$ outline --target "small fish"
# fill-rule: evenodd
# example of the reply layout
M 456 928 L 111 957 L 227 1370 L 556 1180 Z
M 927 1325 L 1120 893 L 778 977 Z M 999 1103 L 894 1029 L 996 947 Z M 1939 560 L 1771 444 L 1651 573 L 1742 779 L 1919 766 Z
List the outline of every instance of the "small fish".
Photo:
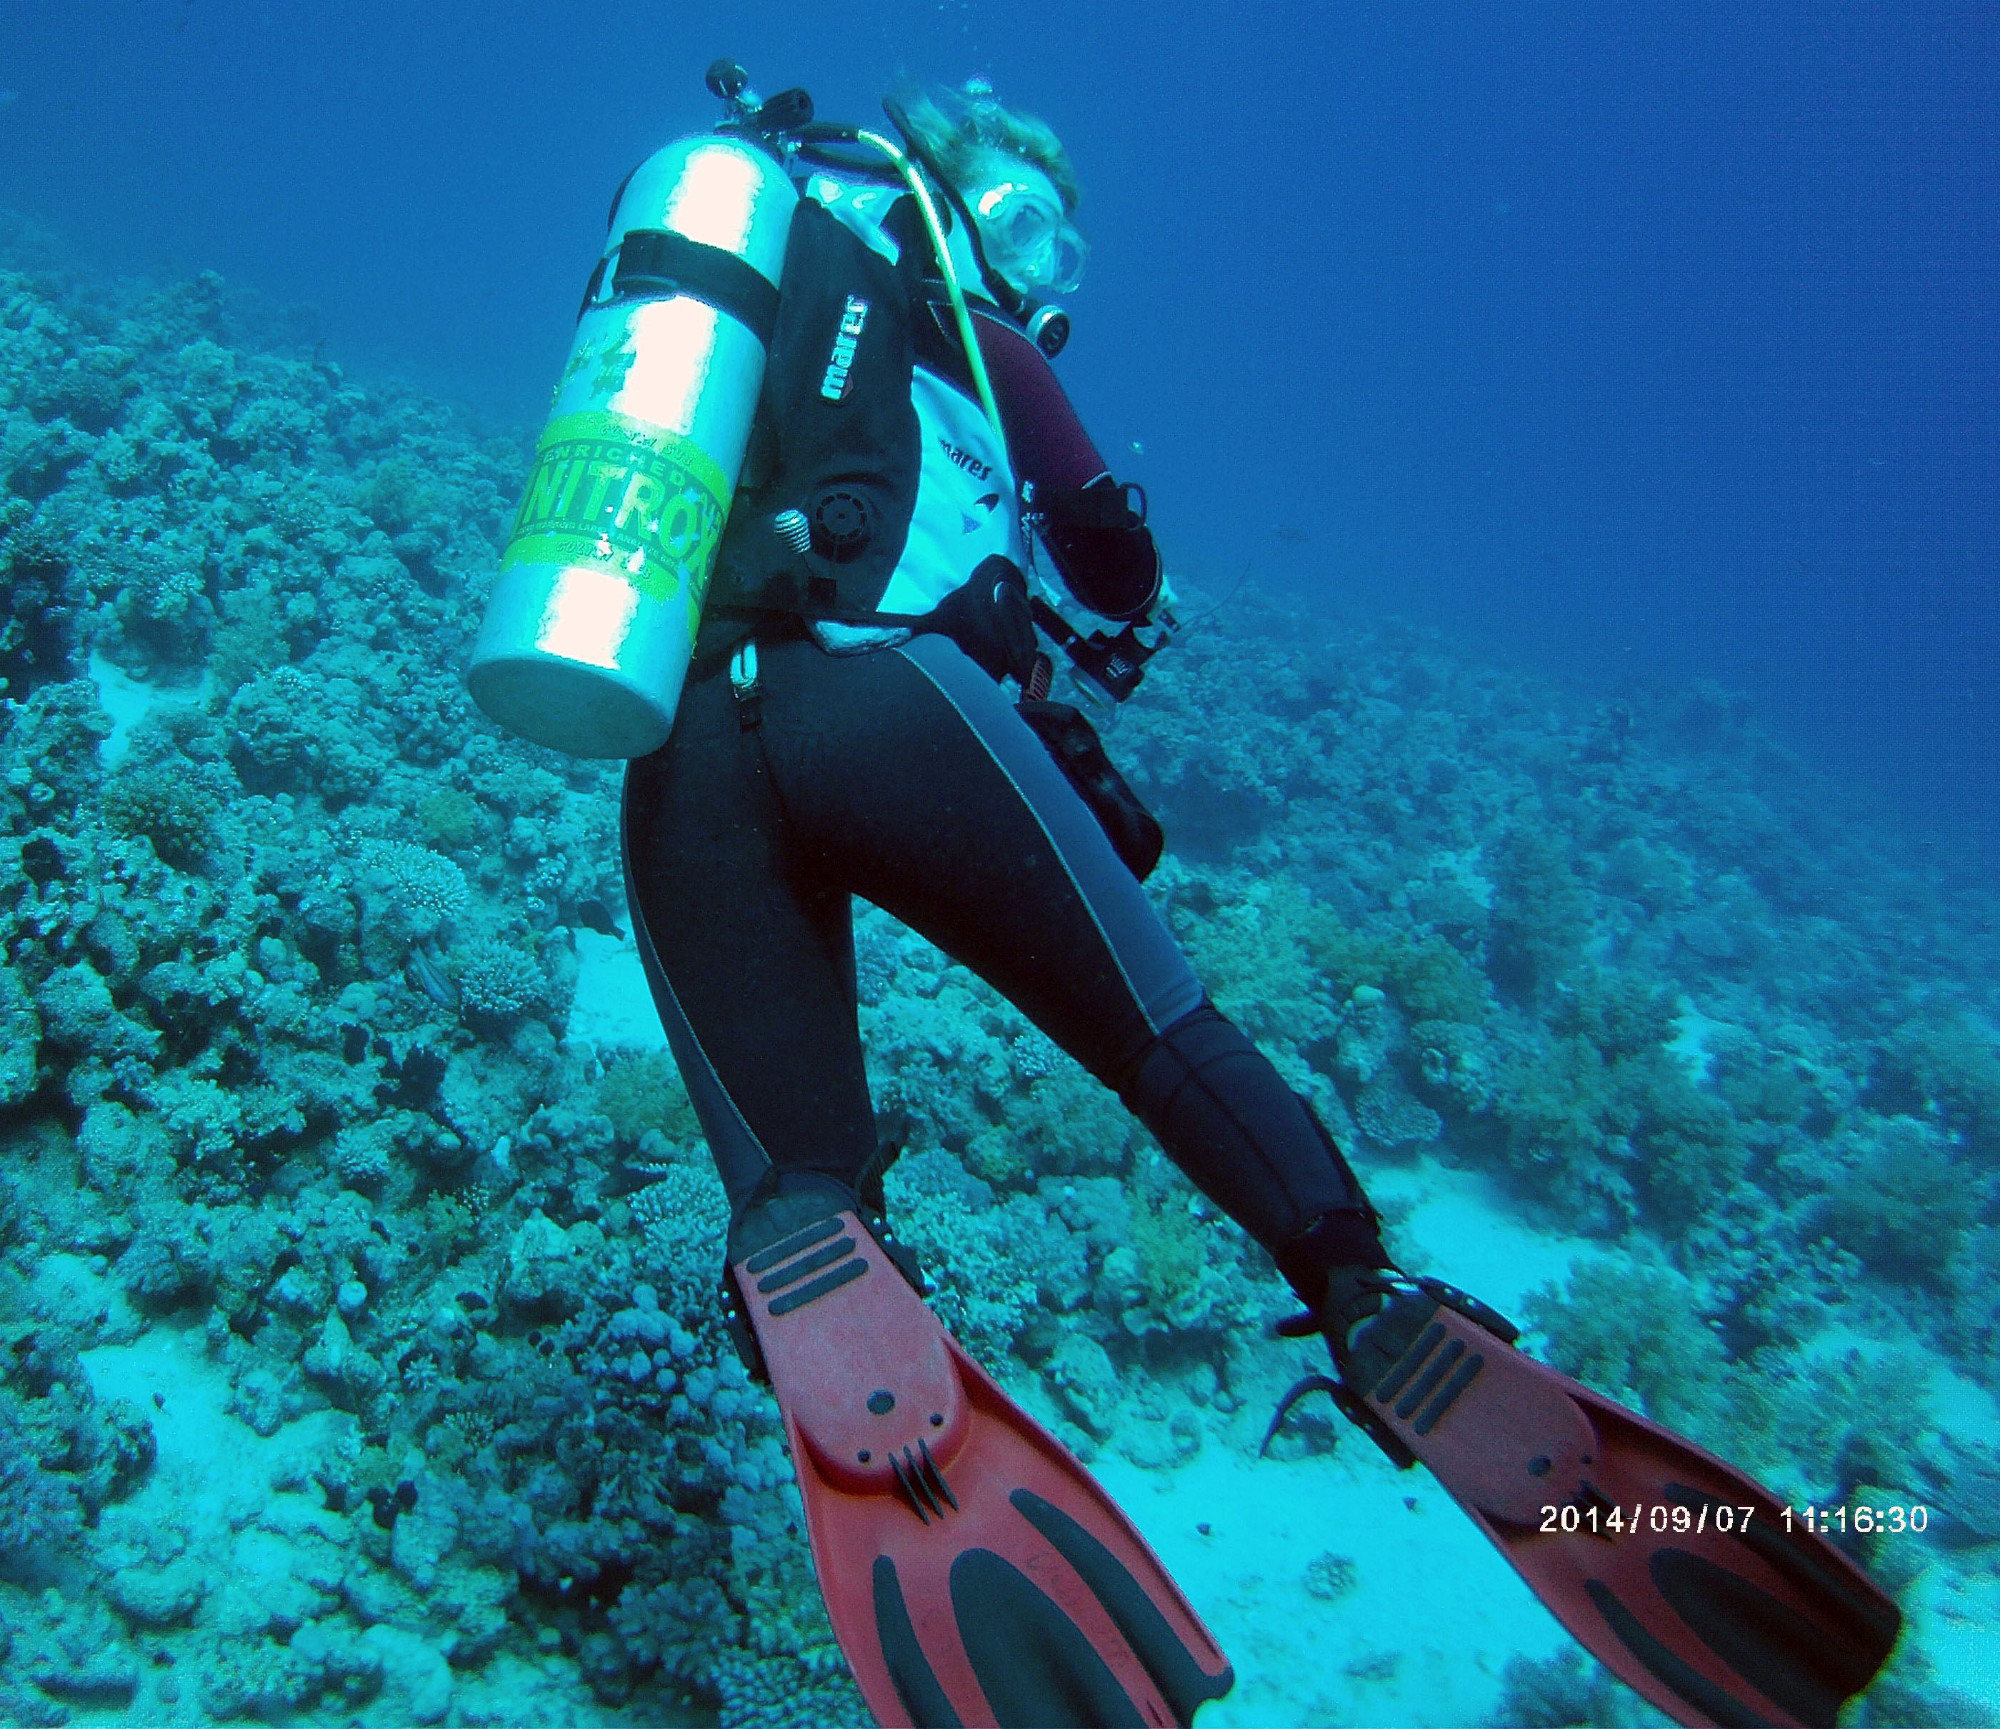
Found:
M 1145 452 L 1145 448 L 1142 441 L 1136 439 L 1129 441 L 1129 448 L 1136 454 L 1144 456 Z
M 1311 538 L 1307 532 L 1292 525 L 1278 525 L 1275 530 L 1276 536 L 1281 542 L 1291 545 L 1302 545 L 1309 544 Z
M 410 950 L 406 970 L 411 983 L 434 1002 L 443 1007 L 452 1008 L 457 1007 L 458 995 L 452 983 L 434 959 L 421 946 Z
M 612 910 L 604 900 L 594 897 L 581 902 L 577 909 L 577 918 L 585 927 L 600 934 L 623 940 L 625 933 L 618 923 Z

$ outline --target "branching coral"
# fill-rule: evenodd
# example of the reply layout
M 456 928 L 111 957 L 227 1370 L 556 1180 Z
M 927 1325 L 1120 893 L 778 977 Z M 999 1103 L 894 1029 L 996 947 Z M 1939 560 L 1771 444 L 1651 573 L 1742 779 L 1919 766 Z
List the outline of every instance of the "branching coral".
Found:
M 34 1438 L 16 1415 L 9 1400 L 0 1395 L 0 1578 L 32 1564 L 45 1564 L 76 1543 L 82 1532 L 82 1518 L 71 1484 L 45 1469 L 36 1454 Z
M 946 1175 L 949 1155 L 935 1153 L 905 1159 L 889 1171 L 885 1186 L 891 1214 L 899 1235 L 917 1255 L 935 1289 L 933 1303 L 946 1324 L 974 1354 L 991 1363 L 1006 1355 L 1037 1308 L 1037 1288 L 1029 1269 L 1009 1255 L 991 1208 L 975 1211 Z
M 1573 872 L 1561 834 L 1541 824 L 1521 823 L 1512 830 L 1496 853 L 1495 876 L 1493 977 L 1498 985 L 1515 995 L 1531 999 L 1553 986 L 1574 965 L 1589 929 L 1590 900 Z
M 699 1131 L 676 1061 L 667 1051 L 626 1051 L 612 1054 L 596 1087 L 596 1107 L 609 1121 L 620 1138 L 636 1144 L 650 1133 L 657 1133 L 670 1142 L 682 1142 Z
M 1444 1126 L 1438 1113 L 1411 1096 L 1390 1071 L 1385 1071 L 1363 1087 L 1355 1103 L 1355 1124 L 1373 1141 L 1385 1147 L 1407 1147 L 1436 1141 Z
M 457 954 L 454 972 L 467 1017 L 498 1023 L 510 1022 L 541 1001 L 547 986 L 546 976 L 532 955 L 510 943 L 489 938 L 469 945 Z
M 13 967 L 0 962 L 0 1110 L 21 1104 L 32 1092 L 36 1083 L 42 1024 L 35 1004 Z
M 1715 1423 L 1720 1409 L 1726 1359 L 1700 1317 L 1696 1293 L 1687 1280 L 1664 1267 L 1620 1265 L 1607 1260 L 1582 1264 L 1572 1273 L 1563 1292 L 1548 1287 L 1530 1297 L 1524 1307 L 1528 1320 L 1550 1338 L 1550 1359 L 1562 1370 L 1662 1421 L 1697 1433 Z
M 463 870 L 451 860 L 427 848 L 403 842 L 366 841 L 361 848 L 366 871 L 381 886 L 407 935 L 416 939 L 430 936 L 465 912 L 469 899 L 469 887 Z
M 446 787 L 429 794 L 418 806 L 418 816 L 425 830 L 437 844 L 448 849 L 456 849 L 470 845 L 483 830 L 482 806 L 473 795 L 455 787 Z
M 1974 1140 L 1989 1159 L 2000 1158 L 2000 1034 L 1992 1022 L 1958 1007 L 1939 1004 L 1895 1028 L 1885 1043 L 1883 1081 L 1891 1102 L 1903 1090 L 1917 1107 L 1935 1110 Z
M 1871 1119 L 1863 1115 L 1834 1151 L 1835 1174 L 1827 1192 L 1807 1208 L 1807 1228 L 1825 1233 L 1871 1270 L 1890 1279 L 1938 1284 L 1979 1211 L 1982 1189 L 1971 1171 L 1951 1158 L 1936 1131 L 1910 1117 Z

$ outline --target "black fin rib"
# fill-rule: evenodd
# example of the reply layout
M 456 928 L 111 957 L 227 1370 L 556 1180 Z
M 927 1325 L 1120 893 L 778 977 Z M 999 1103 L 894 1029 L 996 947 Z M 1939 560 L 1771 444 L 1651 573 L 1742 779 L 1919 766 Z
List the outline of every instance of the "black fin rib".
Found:
M 1735 1572 L 1699 1554 L 1666 1547 L 1652 1555 L 1648 1570 L 1661 1594 L 1700 1639 L 1751 1686 L 1802 1724 L 1832 1724 L 1845 1697 L 1867 1683 L 1875 1663 L 1859 1661 L 1842 1628 L 1803 1614 Z
M 927 1469 L 935 1488 L 954 1511 L 959 1511 L 959 1503 L 934 1455 L 930 1451 L 927 1440 L 920 1439 L 918 1445 L 923 1464 Z
M 813 1222 L 749 1257 L 744 1264 L 751 1274 L 760 1274 L 808 1246 L 840 1231 L 843 1227 L 838 1217 L 830 1215 Z
M 1804 1595 L 1816 1600 L 1823 1615 L 1836 1624 L 1821 1636 L 1848 1646 L 1854 1680 L 1845 1691 L 1859 1691 L 1894 1647 L 1901 1627 L 1901 1613 L 1816 1552 L 1813 1545 L 1784 1530 L 1775 1519 L 1756 1519 L 1734 1531 L 1735 1538 L 1782 1575 Z M 1664 1491 L 1669 1500 L 1691 1508 L 1720 1506 L 1713 1497 L 1686 1485 L 1669 1483 Z
M 951 1570 L 951 1598 L 960 1636 L 972 1669 L 1001 1729 L 1153 1729 L 1100 1654 L 1060 1606 L 1009 1561 L 987 1549 L 967 1549 L 954 1560 Z
M 924 1500 L 919 1497 L 918 1490 L 900 1456 L 892 1453 L 890 1457 L 890 1463 L 896 1484 L 910 1506 L 924 1525 L 929 1526 L 930 1518 L 925 1509 Z M 936 1510 L 932 1501 L 932 1510 Z
M 842 1236 L 839 1240 L 789 1262 L 757 1282 L 757 1292 L 764 1295 L 779 1291 L 824 1268 L 842 1260 L 855 1250 L 855 1239 Z
M 1712 1683 L 1652 1635 L 1630 1609 L 1602 1580 L 1587 1580 L 1586 1589 L 1602 1618 L 1635 1658 L 1665 1686 L 1723 1729 L 1763 1729 L 1763 1717 L 1728 1691 Z M 1804 1722 L 1832 1724 L 1835 1717 L 1831 1713 L 1803 1718 Z
M 1009 1498 L 1013 1505 L 1065 1559 L 1098 1599 L 1180 1723 L 1186 1725 L 1201 1702 L 1224 1695 L 1233 1683 L 1233 1671 L 1226 1668 L 1219 1677 L 1209 1677 L 1171 1626 L 1144 1586 L 1094 1534 L 1061 1508 L 1025 1489 L 1016 1489 Z
M 847 1259 L 833 1269 L 808 1283 L 778 1295 L 769 1302 L 768 1311 L 771 1316 L 778 1317 L 791 1312 L 866 1274 L 871 1264 L 865 1259 L 855 1256 Z

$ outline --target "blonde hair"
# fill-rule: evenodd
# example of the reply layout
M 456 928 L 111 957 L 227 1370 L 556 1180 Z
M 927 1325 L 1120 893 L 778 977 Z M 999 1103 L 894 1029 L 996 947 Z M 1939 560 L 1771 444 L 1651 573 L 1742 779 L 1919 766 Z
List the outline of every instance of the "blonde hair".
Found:
M 998 150 L 1018 157 L 1045 172 L 1061 199 L 1066 215 L 1073 214 L 1081 197 L 1077 177 L 1059 137 L 1043 120 L 1001 105 L 983 80 L 970 80 L 959 90 L 945 91 L 900 79 L 895 95 L 911 137 L 955 190 L 963 192 L 975 181 L 983 154 Z

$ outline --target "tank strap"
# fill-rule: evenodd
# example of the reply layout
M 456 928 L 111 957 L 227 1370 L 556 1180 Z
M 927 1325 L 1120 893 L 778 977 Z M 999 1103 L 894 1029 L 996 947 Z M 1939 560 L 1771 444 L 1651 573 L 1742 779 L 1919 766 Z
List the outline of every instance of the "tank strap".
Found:
M 777 318 L 780 292 L 757 269 L 732 252 L 688 239 L 675 231 L 660 229 L 631 229 L 622 238 L 615 254 L 600 261 L 585 295 L 584 310 L 597 303 L 607 265 L 611 266 L 611 302 L 687 294 L 740 321 L 768 350 Z

